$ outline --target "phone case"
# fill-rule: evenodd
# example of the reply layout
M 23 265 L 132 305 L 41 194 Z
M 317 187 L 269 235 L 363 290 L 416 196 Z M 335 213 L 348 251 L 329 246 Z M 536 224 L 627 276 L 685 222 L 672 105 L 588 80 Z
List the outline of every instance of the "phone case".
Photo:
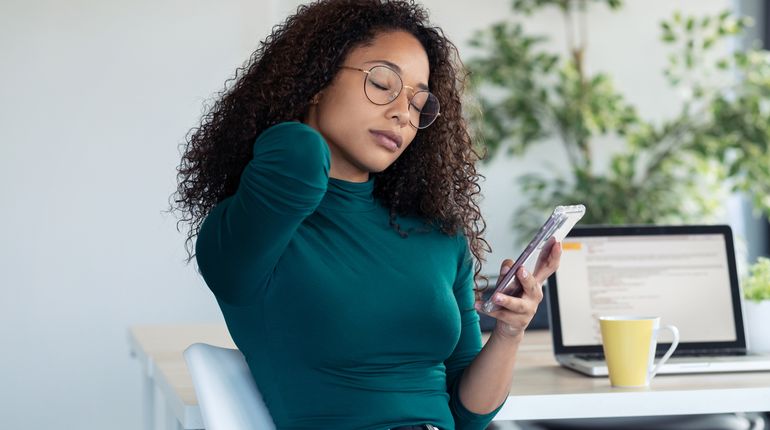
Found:
M 487 313 L 497 311 L 501 307 L 492 301 L 495 294 L 501 293 L 517 297 L 521 296 L 521 288 L 515 282 L 515 274 L 523 264 L 531 274 L 534 269 L 532 265 L 536 262 L 541 250 L 552 236 L 559 242 L 563 241 L 568 233 L 584 215 L 586 210 L 583 204 L 567 206 L 557 206 L 549 217 L 517 259 L 512 267 L 497 283 L 494 291 L 482 306 L 482 312 Z M 530 262 L 534 262 L 530 266 L 526 264 Z

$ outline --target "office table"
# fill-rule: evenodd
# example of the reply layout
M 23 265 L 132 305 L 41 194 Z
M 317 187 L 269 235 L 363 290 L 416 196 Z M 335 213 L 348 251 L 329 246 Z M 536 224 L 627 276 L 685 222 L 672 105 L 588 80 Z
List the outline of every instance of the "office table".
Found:
M 494 420 L 527 420 L 697 414 L 732 412 L 747 412 L 770 411 L 770 372 L 674 375 L 659 375 L 653 380 L 651 388 L 620 389 L 611 387 L 608 378 L 591 378 L 561 367 L 555 362 L 552 352 L 550 332 L 537 330 L 527 332 L 521 346 L 509 398 Z M 182 353 L 191 343 L 202 342 L 229 348 L 235 348 L 224 324 L 200 325 L 153 325 L 132 327 L 129 331 L 129 343 L 132 355 L 138 359 L 143 369 L 145 428 L 202 429 L 203 425 L 194 390 Z

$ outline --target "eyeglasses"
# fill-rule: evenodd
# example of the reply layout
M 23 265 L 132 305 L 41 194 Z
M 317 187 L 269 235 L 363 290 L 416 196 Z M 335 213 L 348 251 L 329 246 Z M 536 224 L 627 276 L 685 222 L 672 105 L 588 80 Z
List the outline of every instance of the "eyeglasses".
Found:
M 440 114 L 440 104 L 438 98 L 430 92 L 425 90 L 415 91 L 413 87 L 404 85 L 400 75 L 389 67 L 382 65 L 377 65 L 368 70 L 346 66 L 340 66 L 343 68 L 360 71 L 366 74 L 364 85 L 365 94 L 370 101 L 377 105 L 386 105 L 397 99 L 405 87 L 411 90 L 413 94 L 409 99 L 409 121 L 412 126 L 418 129 L 424 129 L 431 125 Z

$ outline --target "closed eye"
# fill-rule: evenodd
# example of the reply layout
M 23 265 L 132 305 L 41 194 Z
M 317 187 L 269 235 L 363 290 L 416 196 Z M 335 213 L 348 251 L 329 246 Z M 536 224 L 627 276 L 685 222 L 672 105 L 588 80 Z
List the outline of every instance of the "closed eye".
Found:
M 377 89 L 384 91 L 388 91 L 389 89 L 389 88 L 372 80 L 368 81 Z

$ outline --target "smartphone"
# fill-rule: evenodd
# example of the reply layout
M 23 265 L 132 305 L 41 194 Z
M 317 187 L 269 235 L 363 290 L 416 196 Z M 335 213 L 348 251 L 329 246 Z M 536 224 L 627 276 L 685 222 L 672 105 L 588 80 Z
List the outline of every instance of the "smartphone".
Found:
M 497 310 L 501 307 L 492 301 L 495 294 L 501 293 L 520 298 L 522 291 L 521 286 L 515 282 L 515 275 L 521 266 L 525 265 L 530 261 L 536 261 L 544 245 L 553 237 L 559 242 L 563 241 L 568 233 L 584 215 L 586 210 L 584 204 L 565 206 L 557 206 L 550 216 L 538 231 L 521 254 L 516 260 L 511 268 L 497 283 L 494 291 L 482 306 L 482 312 L 489 313 Z

